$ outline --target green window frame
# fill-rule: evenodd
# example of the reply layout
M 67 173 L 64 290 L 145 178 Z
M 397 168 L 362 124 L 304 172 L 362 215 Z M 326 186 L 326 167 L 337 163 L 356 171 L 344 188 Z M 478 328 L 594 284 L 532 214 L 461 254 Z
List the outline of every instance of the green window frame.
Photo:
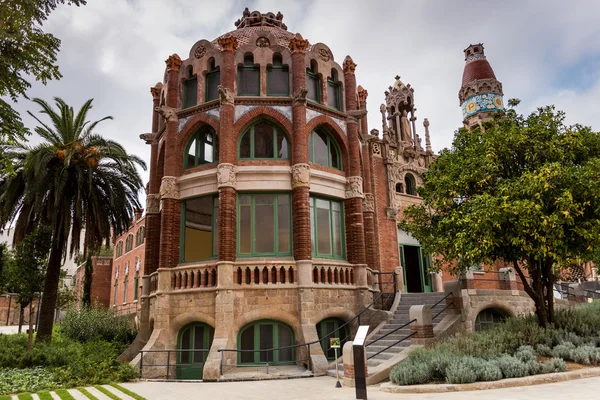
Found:
M 409 173 L 408 172 L 405 176 L 405 186 L 406 194 L 414 196 L 417 196 L 416 185 L 416 181 L 413 175 Z
M 345 259 L 346 255 L 345 246 L 344 205 L 342 201 L 318 197 L 310 196 L 310 219 L 312 256 L 318 258 L 341 259 Z M 319 234 L 319 227 L 325 226 L 325 223 L 328 227 L 328 237 L 321 238 Z M 339 241 L 339 246 L 335 246 L 338 239 Z M 322 214 L 327 209 L 327 215 Z M 320 239 L 323 239 L 320 246 Z
M 507 319 L 501 312 L 496 309 L 492 308 L 486 308 L 479 313 L 476 318 L 475 325 L 475 331 L 481 331 L 493 328 L 503 323 Z
M 287 136 L 282 129 L 268 121 L 261 120 L 254 123 L 246 129 L 242 135 L 240 135 L 238 142 L 238 159 L 263 160 L 276 159 L 285 160 L 289 160 L 290 148 L 289 141 Z M 256 150 L 255 147 L 255 128 L 260 124 L 266 124 L 273 127 L 272 145 L 273 147 L 273 157 L 255 157 Z M 242 155 L 242 147 L 246 142 L 249 146 L 249 155 Z M 279 147 L 280 138 L 281 139 L 282 146 L 280 151 Z M 249 141 L 247 138 L 249 134 Z
M 317 103 L 321 103 L 321 81 L 318 75 L 312 72 L 311 70 L 307 69 L 306 74 L 306 86 L 312 88 L 313 84 L 316 89 L 314 94 L 309 88 L 309 92 L 307 95 L 307 100 Z
M 343 326 L 345 322 L 337 318 L 328 318 L 323 320 L 316 325 L 318 335 L 322 349 L 328 361 L 332 361 L 335 360 L 335 350 L 330 347 L 330 338 L 340 338 L 340 347 L 337 353 L 338 357 L 342 356 L 343 345 L 346 343 L 350 335 L 348 326 Z M 326 335 L 338 330 L 336 334 L 329 336 Z M 342 325 L 343 329 L 339 329 Z
M 218 162 L 218 139 L 215 131 L 209 125 L 205 125 L 191 136 L 186 145 L 184 153 L 184 169 L 188 169 L 207 164 L 214 164 Z M 207 153 L 207 147 L 209 152 L 211 152 L 209 157 Z M 194 147 L 193 151 L 191 154 L 192 147 Z M 194 160 L 190 160 L 191 157 Z
M 254 59 L 252 54 L 246 54 L 244 57 L 244 63 L 238 66 L 237 80 L 238 96 L 260 96 L 260 67 L 258 64 L 254 64 Z M 251 81 L 249 80 L 256 79 L 256 87 L 257 91 L 244 91 L 245 85 L 243 84 L 245 80 Z
M 219 211 L 219 198 L 217 193 L 216 195 L 212 195 L 189 198 L 181 201 L 180 235 L 179 258 L 179 262 L 188 262 L 208 260 L 217 258 L 218 254 L 219 220 L 218 221 Z M 211 256 L 207 258 L 197 259 L 185 259 L 186 233 L 186 211 L 187 201 L 198 199 L 203 197 L 210 197 L 212 202 L 211 233 Z
M 185 326 L 178 332 L 177 341 L 177 349 L 186 351 L 178 351 L 176 355 L 176 375 L 177 379 L 201 379 L 204 365 L 214 338 L 214 328 L 204 323 L 194 322 Z
M 196 75 L 185 80 L 183 86 L 183 109 L 187 108 L 192 107 L 197 105 L 197 101 L 198 81 Z M 190 96 L 189 90 L 196 92 Z
M 239 331 L 237 341 L 239 350 L 265 350 L 295 345 L 295 335 L 293 329 L 286 324 L 275 320 L 258 320 L 247 325 Z M 296 361 L 296 348 L 289 348 L 287 349 L 268 351 L 238 352 L 238 364 L 243 365 L 264 364 L 268 362 L 271 365 L 293 365 Z M 280 334 L 283 329 L 288 331 L 288 343 L 280 343 L 282 338 Z M 252 339 L 252 349 L 245 348 L 245 340 L 244 336 L 248 339 Z M 263 337 L 270 331 L 272 334 L 271 338 Z M 248 336 L 244 335 L 248 331 Z
M 289 69 L 287 65 L 283 65 L 283 62 L 280 54 L 276 53 L 273 57 L 273 63 L 267 67 L 266 79 L 267 85 L 267 96 L 289 96 Z M 285 91 L 281 93 L 272 90 L 271 85 L 273 75 L 278 73 L 281 74 L 285 79 Z
M 309 160 L 311 163 L 321 165 L 340 170 L 342 169 L 341 153 L 338 144 L 328 132 L 323 129 L 317 129 L 312 131 L 309 137 Z M 319 145 L 318 140 L 321 139 L 323 135 L 325 137 L 324 142 L 325 140 L 327 155 L 327 162 L 316 159 L 317 153 L 315 150 L 315 145 Z M 317 140 L 316 136 L 320 137 Z
M 217 88 L 220 83 L 220 68 L 215 66 L 215 62 L 213 58 L 209 64 L 209 69 L 205 76 L 205 102 L 215 100 L 219 98 L 219 96 Z
M 292 256 L 292 225 L 291 194 L 287 193 L 273 192 L 275 193 L 266 192 L 264 193 L 242 193 L 238 194 L 236 252 L 238 257 L 287 256 Z M 270 206 L 273 208 L 273 251 L 259 251 L 257 244 L 257 240 L 259 236 L 263 238 L 268 227 L 262 225 L 262 220 L 258 224 L 256 216 L 258 208 L 263 208 Z M 273 196 L 273 201 L 270 203 L 265 201 L 267 196 Z M 287 221 L 283 218 L 287 215 Z M 242 240 L 242 236 L 248 241 Z M 287 235 L 284 233 L 287 228 Z M 249 251 L 244 250 L 249 247 Z
M 331 71 L 331 76 L 327 78 L 328 107 L 333 108 L 337 110 L 341 110 L 342 101 L 341 100 L 341 84 L 339 81 L 337 72 L 334 68 Z

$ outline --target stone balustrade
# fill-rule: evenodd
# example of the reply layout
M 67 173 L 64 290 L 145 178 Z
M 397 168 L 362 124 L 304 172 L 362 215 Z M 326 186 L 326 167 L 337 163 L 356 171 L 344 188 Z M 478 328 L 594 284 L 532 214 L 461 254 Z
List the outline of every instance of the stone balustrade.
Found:
M 217 267 L 214 263 L 209 265 L 201 266 L 190 266 L 178 267 L 171 272 L 171 279 L 170 290 L 178 290 L 202 288 L 212 288 L 216 287 L 218 282 L 217 278 Z
M 233 279 L 234 285 L 242 286 L 261 285 L 288 285 L 297 283 L 297 273 L 295 263 L 238 263 L 234 266 L 233 273 Z
M 313 283 L 321 285 L 354 285 L 354 274 L 353 267 L 349 266 L 313 265 Z

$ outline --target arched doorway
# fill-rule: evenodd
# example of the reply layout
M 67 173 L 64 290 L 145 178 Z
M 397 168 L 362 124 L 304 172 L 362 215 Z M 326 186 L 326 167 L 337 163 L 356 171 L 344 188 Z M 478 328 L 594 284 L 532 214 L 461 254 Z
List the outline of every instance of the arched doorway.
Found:
M 246 325 L 240 332 L 238 336 L 238 350 L 248 350 L 238 353 L 238 364 L 259 364 L 268 363 L 271 365 L 285 365 L 294 364 L 296 355 L 295 348 L 288 348 L 279 350 L 263 351 L 281 347 L 291 346 L 295 344 L 294 332 L 289 326 L 281 322 L 272 320 L 261 320 Z
M 348 326 L 342 326 L 345 324 L 342 320 L 335 318 L 328 318 L 318 323 L 316 327 L 321 346 L 328 361 L 335 361 L 335 350 L 330 347 L 330 338 L 340 338 L 340 349 L 336 352 L 339 358 L 342 354 L 342 349 L 349 336 L 349 331 Z M 337 332 L 329 336 L 326 336 L 337 330 Z M 338 330 L 341 326 L 343 328 Z
M 176 375 L 177 379 L 202 379 L 203 369 L 206 360 L 214 337 L 214 329 L 207 324 L 196 322 L 188 325 L 181 329 L 178 335 L 177 349 L 182 351 L 177 351 L 177 358 Z

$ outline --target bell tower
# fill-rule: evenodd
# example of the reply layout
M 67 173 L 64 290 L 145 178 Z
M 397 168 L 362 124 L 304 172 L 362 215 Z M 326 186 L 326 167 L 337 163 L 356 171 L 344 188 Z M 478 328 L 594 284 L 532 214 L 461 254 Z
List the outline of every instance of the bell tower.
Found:
M 459 99 L 462 112 L 464 125 L 469 128 L 489 118 L 494 111 L 504 108 L 503 103 L 503 94 L 501 82 L 497 80 L 493 70 L 486 58 L 483 43 L 469 45 L 464 51 L 466 63 L 464 69 L 461 87 L 459 91 Z

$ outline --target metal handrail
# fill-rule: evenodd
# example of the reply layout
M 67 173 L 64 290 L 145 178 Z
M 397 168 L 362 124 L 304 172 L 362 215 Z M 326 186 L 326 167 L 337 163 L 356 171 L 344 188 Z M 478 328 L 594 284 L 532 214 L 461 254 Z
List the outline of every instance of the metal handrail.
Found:
M 405 337 L 390 345 L 374 354 L 366 358 L 369 360 L 383 352 L 384 352 L 400 343 L 405 340 L 410 338 L 416 334 L 417 332 L 415 331 Z
M 223 366 L 249 367 L 258 367 L 262 366 L 266 367 L 267 375 L 269 372 L 269 367 L 272 365 L 268 359 L 270 352 L 273 352 L 288 349 L 294 349 L 305 346 L 307 347 L 307 359 L 296 359 L 288 361 L 279 362 L 275 365 L 291 365 L 296 364 L 299 362 L 305 362 L 309 370 L 311 368 L 310 353 L 310 343 L 304 343 L 302 344 L 294 345 L 278 347 L 279 348 L 263 349 L 242 350 L 236 349 L 219 349 L 216 351 L 222 353 L 226 352 L 247 353 L 266 352 L 267 357 L 267 361 L 263 363 L 255 364 L 254 363 L 246 365 L 244 364 L 224 364 L 222 356 L 221 359 L 221 363 L 220 367 L 222 376 L 223 372 Z
M 432 309 L 439 305 L 439 304 L 445 300 L 449 297 L 452 296 L 453 298 L 453 292 L 449 292 L 449 293 L 433 305 L 430 308 Z
M 200 352 L 209 352 L 211 349 L 173 349 L 169 350 L 140 350 L 140 379 L 143 375 L 144 361 L 144 353 L 167 353 L 167 364 L 147 364 L 146 367 L 167 367 L 166 379 L 169 380 L 170 374 L 170 370 L 171 366 L 179 367 L 180 366 L 192 366 L 194 363 L 181 363 L 176 360 L 175 364 L 171 364 L 170 360 L 171 358 L 170 356 L 172 352 L 174 353 L 189 352 L 193 353 Z M 205 364 L 203 362 L 198 364 Z
M 434 316 L 432 317 L 432 321 L 436 319 L 435 318 L 439 317 L 438 316 L 452 305 L 454 304 L 454 300 L 453 299 L 450 303 L 446 304 L 447 305 Z
M 358 319 L 358 323 L 360 324 L 360 316 L 373 306 L 385 292 L 381 291 L 379 295 L 367 306 L 363 310 L 350 320 L 345 323 L 341 325 L 336 329 L 319 339 L 311 342 L 298 344 L 294 345 L 262 350 L 251 350 L 229 349 L 218 349 L 217 352 L 244 352 L 267 351 L 274 351 L 293 347 L 297 347 L 308 346 L 309 350 L 311 345 L 316 344 L 320 344 L 323 340 L 333 336 L 334 334 L 338 332 L 343 328 L 347 326 L 354 321 Z M 393 279 L 389 282 L 386 283 L 386 287 L 390 284 L 395 285 L 395 274 L 393 273 Z
M 390 335 L 407 326 L 416 321 L 416 319 L 413 319 L 407 323 L 397 328 L 386 334 L 367 344 L 366 346 L 368 346 L 372 345 L 382 339 Z

